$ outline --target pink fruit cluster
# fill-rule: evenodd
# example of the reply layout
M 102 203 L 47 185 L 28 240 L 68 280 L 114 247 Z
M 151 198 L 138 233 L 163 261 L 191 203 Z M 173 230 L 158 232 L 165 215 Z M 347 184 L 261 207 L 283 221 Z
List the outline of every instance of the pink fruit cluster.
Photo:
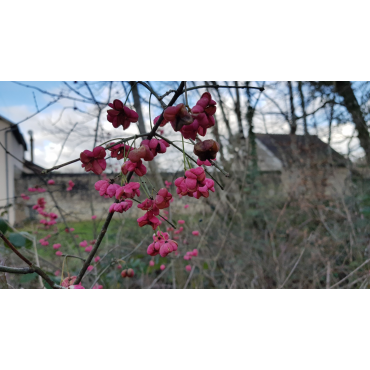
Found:
M 117 129 L 121 125 L 125 131 L 129 127 L 131 123 L 137 122 L 139 117 L 136 112 L 123 105 L 122 101 L 115 99 L 112 103 L 108 104 L 112 109 L 107 111 L 107 120 L 112 123 L 113 127 Z
M 121 275 L 123 278 L 127 277 L 132 278 L 134 275 L 134 270 L 131 268 L 127 269 L 122 270 Z
M 138 225 L 142 227 L 148 224 L 155 230 L 160 224 L 159 218 L 155 217 L 159 215 L 159 210 L 162 209 L 168 208 L 172 199 L 172 194 L 168 192 L 167 188 L 161 188 L 158 192 L 154 200 L 149 198 L 145 199 L 142 203 L 138 205 L 138 208 L 147 211 L 145 215 L 137 219 Z
M 195 140 L 197 134 L 205 136 L 208 128 L 213 127 L 215 123 L 214 115 L 216 111 L 216 102 L 212 98 L 210 93 L 206 92 L 201 97 L 193 108 L 189 112 L 183 103 L 176 106 L 169 107 L 165 110 L 163 115 L 164 119 L 161 124 L 161 126 L 165 126 L 167 122 L 170 122 L 175 131 L 180 131 L 185 138 Z M 154 123 L 156 123 L 160 116 L 155 118 Z
M 69 179 L 68 184 L 69 185 L 66 190 L 69 191 L 71 191 L 75 185 L 75 184 L 71 179 L 70 181 Z
M 198 251 L 197 249 L 193 249 L 193 251 L 190 251 L 186 252 L 185 257 L 184 255 L 184 260 L 191 260 L 193 256 L 194 257 L 197 257 L 198 255 Z
M 86 289 L 81 285 L 81 281 L 78 285 L 74 285 L 74 283 L 77 278 L 77 276 L 72 276 L 64 279 L 61 284 L 62 287 L 65 287 L 69 289 Z
M 28 191 L 31 192 L 40 192 L 38 193 L 46 192 L 46 189 L 38 186 L 34 186 L 36 187 L 31 188 L 33 187 L 28 188 Z
M 152 256 L 155 256 L 159 254 L 162 256 L 160 257 L 165 257 L 172 252 L 177 251 L 178 245 L 175 241 L 169 239 L 169 234 L 166 232 L 162 232 L 158 231 L 157 234 L 153 234 L 153 243 L 150 244 L 147 249 L 147 253 Z
M 205 172 L 202 167 L 197 167 L 186 171 L 184 177 L 177 178 L 175 181 L 176 189 L 177 194 L 184 196 L 194 197 L 198 199 L 201 197 L 209 198 L 209 191 L 215 192 L 214 181 L 210 179 L 206 178 Z
M 98 175 L 100 175 L 106 168 L 106 160 L 104 159 L 106 155 L 106 150 L 102 147 L 99 146 L 94 148 L 92 152 L 88 150 L 84 150 L 80 155 L 80 160 L 82 163 L 82 167 L 85 168 L 86 173 L 91 171 Z
M 109 146 L 108 150 L 111 151 L 111 157 L 120 160 L 128 156 L 129 153 L 133 148 L 126 144 L 122 143 L 114 145 L 115 143 L 113 142 L 109 144 Z

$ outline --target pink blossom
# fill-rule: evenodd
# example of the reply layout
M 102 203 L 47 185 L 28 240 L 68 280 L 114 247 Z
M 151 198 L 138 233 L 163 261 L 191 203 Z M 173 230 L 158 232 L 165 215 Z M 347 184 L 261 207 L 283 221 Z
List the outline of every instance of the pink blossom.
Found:
M 213 192 L 215 192 L 214 183 L 214 181 L 210 179 L 206 178 L 208 179 L 205 179 L 204 185 L 198 187 L 197 191 L 193 193 L 193 196 L 198 199 L 201 197 L 209 198 L 209 190 Z
M 38 198 L 37 200 L 37 204 L 32 207 L 34 209 L 39 211 L 44 210 L 46 203 L 45 199 L 43 198 Z
M 155 265 L 154 261 L 152 259 L 149 263 L 149 267 L 150 265 L 151 267 Z
M 29 200 L 31 198 L 23 193 L 21 195 L 22 199 L 27 200 Z
M 152 256 L 159 254 L 160 249 L 163 243 L 169 240 L 169 234 L 166 232 L 157 231 L 157 234 L 153 234 L 153 243 L 150 244 L 147 249 L 147 253 Z
M 172 182 L 167 182 L 169 181 L 165 180 L 165 184 L 166 188 L 169 188 L 172 184 Z
M 56 270 L 54 273 L 55 276 L 59 276 L 60 274 L 60 270 Z
M 142 141 L 141 145 L 144 146 L 146 146 L 151 152 L 154 158 L 158 153 L 165 153 L 167 149 L 170 145 L 163 139 L 159 139 L 153 138 L 149 140 L 147 139 Z M 144 160 L 148 160 L 146 159 L 144 158 Z
M 192 124 L 193 120 L 192 116 L 189 113 L 186 108 L 184 104 L 181 103 L 176 106 L 173 106 L 166 108 L 163 114 L 165 119 L 170 122 L 174 130 L 175 131 L 179 131 L 185 126 Z
M 192 231 L 192 233 L 194 236 L 198 236 L 199 235 L 199 231 Z
M 178 220 L 178 224 L 185 224 L 185 221 L 183 220 Z
M 77 285 L 70 285 L 68 289 L 85 289 L 81 284 L 81 283 Z
M 98 217 L 95 215 L 94 215 L 90 217 L 92 218 L 90 219 L 94 220 Z
M 73 181 L 69 180 L 68 183 L 69 186 L 67 187 L 67 191 L 71 191 L 75 185 L 75 183 Z
M 193 249 L 192 255 L 195 257 L 199 256 L 198 255 L 198 250 L 197 249 Z
M 99 191 L 99 195 L 102 196 L 107 195 L 107 197 L 112 198 L 115 194 L 116 190 L 121 187 L 117 184 L 114 184 L 107 180 L 100 180 L 96 182 L 94 186 L 97 191 Z
M 28 190 L 30 192 L 35 192 L 38 190 L 35 188 L 29 187 Z
M 142 160 L 149 161 L 153 160 L 154 156 L 148 145 L 142 144 L 139 148 L 131 150 L 128 157 L 131 162 L 136 163 Z
M 85 240 L 79 243 L 80 247 L 86 247 L 88 244 L 89 243 Z
M 194 127 L 198 126 L 197 129 L 197 133 L 202 136 L 205 136 L 208 128 L 214 126 L 215 122 L 213 115 L 215 114 L 216 110 L 216 102 L 212 98 L 210 93 L 206 92 L 201 97 L 191 111 L 192 116 L 194 119 L 193 123 Z M 191 136 L 187 137 L 188 133 L 182 131 L 185 138 L 189 138 Z
M 168 208 L 170 204 L 169 203 L 172 198 L 172 194 L 168 192 L 166 188 L 161 188 L 158 192 L 156 196 L 155 201 L 156 206 L 160 209 Z
M 137 175 L 140 177 L 145 175 L 147 171 L 146 167 L 143 165 L 141 160 L 140 160 L 137 162 L 132 162 L 129 160 L 122 165 L 121 170 L 124 175 L 127 175 L 128 172 L 130 172 L 134 171 L 136 175 Z
M 122 269 L 122 265 L 120 264 L 119 264 L 115 267 L 118 269 Z
M 61 251 L 57 251 L 55 254 L 58 256 L 62 256 L 63 253 Z
M 88 253 L 92 251 L 93 247 L 91 244 L 90 246 L 89 246 L 85 248 L 85 252 L 89 252 Z
M 186 171 L 184 177 L 181 177 L 175 180 L 176 190 L 177 194 L 182 195 L 187 195 L 198 199 L 203 196 L 207 198 L 209 195 L 209 190 L 213 192 L 215 191 L 214 186 L 214 181 L 205 177 L 205 173 L 203 167 L 198 167 Z
M 163 118 L 162 123 L 161 121 L 160 127 L 164 127 L 168 122 L 167 120 Z M 160 115 L 156 117 L 155 117 L 153 121 L 154 125 L 156 125 L 156 122 L 157 124 L 159 117 L 160 119 Z
M 95 284 L 93 288 L 91 289 L 103 289 L 103 285 Z
M 163 271 L 165 269 L 165 265 L 163 263 L 160 267 L 161 270 Z
M 129 127 L 131 123 L 137 122 L 139 117 L 136 112 L 123 105 L 122 101 L 115 99 L 112 103 L 108 104 L 112 109 L 107 111 L 107 120 L 112 123 L 114 128 L 118 128 L 121 125 L 125 131 Z
M 212 164 L 208 161 L 210 160 L 201 161 L 198 157 L 197 162 L 198 166 L 204 165 L 207 166 L 212 166 Z M 215 160 L 217 159 L 212 159 Z
M 99 146 L 94 148 L 92 152 L 88 150 L 84 150 L 84 151 L 80 153 L 80 159 L 82 163 L 82 167 L 85 168 L 86 173 L 91 171 L 98 175 L 100 175 L 106 168 L 106 160 L 104 159 L 106 155 L 106 150 L 102 147 Z
M 97 255 L 94 259 L 94 260 L 96 264 L 99 260 L 100 262 L 100 257 L 98 256 Z
M 192 268 L 191 265 L 188 265 L 185 267 L 186 271 L 190 272 Z
M 147 198 L 140 204 L 137 207 L 143 210 L 153 210 L 158 213 L 155 214 L 159 214 L 159 211 L 157 206 L 156 205 L 154 200 Z
M 72 277 L 68 277 L 62 280 L 64 281 L 61 282 L 61 286 L 64 287 L 68 287 L 72 285 L 73 285 L 73 284 L 77 278 L 77 276 L 70 276 Z
M 122 213 L 127 211 L 131 208 L 133 203 L 131 199 L 125 199 L 127 200 L 118 203 L 114 203 L 110 206 L 109 211 L 111 213 L 117 212 Z
M 184 204 L 184 209 L 190 208 L 189 207 L 189 205 L 187 203 L 185 206 Z
M 143 216 L 137 219 L 137 220 L 139 227 L 142 227 L 148 224 L 149 225 L 155 230 L 159 225 L 160 223 L 157 217 L 154 217 L 159 214 L 159 210 L 158 209 L 154 210 L 153 208 L 153 210 L 146 212 L 147 213 Z
M 89 265 L 87 268 L 87 271 L 91 271 L 95 268 L 94 267 L 93 265 Z
M 123 200 L 127 198 L 133 198 L 136 196 L 140 197 L 140 192 L 139 188 L 141 184 L 136 182 L 132 182 L 116 189 L 115 195 L 116 199 L 121 200 L 119 199 Z
M 167 240 L 161 245 L 160 249 L 159 253 L 160 252 L 161 257 L 165 257 L 170 253 L 174 251 L 177 251 L 178 243 L 172 240 Z
M 73 228 L 69 228 L 69 231 L 72 232 L 76 229 Z
M 53 247 L 53 249 L 57 249 L 61 247 L 61 244 L 54 244 Z
M 190 253 L 188 251 L 183 258 L 185 259 L 183 260 L 191 260 L 192 256 L 188 254 Z
M 47 183 L 49 184 L 47 185 L 55 185 L 55 181 L 51 179 L 50 180 L 49 179 Z
M 133 148 L 128 145 L 124 144 L 123 142 L 112 147 L 109 147 L 108 150 L 111 151 L 111 157 L 113 158 L 117 158 L 117 160 L 121 160 L 123 158 L 127 157 L 129 153 Z M 113 142 L 109 144 L 110 146 L 116 143 Z

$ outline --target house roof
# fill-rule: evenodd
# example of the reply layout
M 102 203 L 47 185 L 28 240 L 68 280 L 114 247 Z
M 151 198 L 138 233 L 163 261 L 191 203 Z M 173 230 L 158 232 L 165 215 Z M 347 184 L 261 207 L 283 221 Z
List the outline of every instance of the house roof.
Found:
M 44 168 L 30 161 L 26 160 L 24 160 L 24 167 L 23 171 L 27 173 L 30 173 L 41 174 L 41 173 L 44 169 Z
M 27 151 L 27 145 L 22 134 L 21 133 L 18 127 L 18 125 L 16 125 L 7 119 L 0 115 L 0 120 L 1 120 L 10 125 L 10 129 L 12 130 L 13 134 L 16 139 L 18 143 L 22 145 L 25 151 Z
M 309 158 L 312 161 L 310 162 L 320 166 L 328 164 L 331 164 L 338 167 L 345 167 L 348 161 L 345 157 L 340 154 L 333 149 L 326 143 L 319 139 L 317 135 L 295 135 L 273 134 L 256 134 L 256 138 L 261 142 L 283 163 L 284 167 L 288 167 L 298 160 L 299 162 L 303 163 L 305 159 Z M 294 147 L 294 140 L 296 147 L 296 155 L 292 154 L 295 152 Z

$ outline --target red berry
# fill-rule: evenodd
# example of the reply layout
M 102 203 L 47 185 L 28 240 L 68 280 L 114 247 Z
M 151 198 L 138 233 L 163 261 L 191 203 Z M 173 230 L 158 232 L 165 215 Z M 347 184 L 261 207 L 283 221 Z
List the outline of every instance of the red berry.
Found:
M 134 270 L 131 268 L 130 267 L 127 271 L 127 276 L 131 278 L 134 276 Z
M 128 276 L 127 270 L 125 268 L 123 271 L 122 269 L 121 275 L 124 279 L 127 275 Z

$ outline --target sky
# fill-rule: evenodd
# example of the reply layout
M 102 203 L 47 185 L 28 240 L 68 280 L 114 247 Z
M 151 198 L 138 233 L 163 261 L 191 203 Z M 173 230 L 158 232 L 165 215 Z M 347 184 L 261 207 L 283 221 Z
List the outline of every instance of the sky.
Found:
M 54 104 L 18 126 L 24 137 L 29 148 L 29 138 L 28 131 L 32 130 L 34 134 L 34 161 L 45 169 L 78 157 L 80 152 L 86 149 L 92 150 L 96 117 L 73 110 L 73 101 L 65 99 Z M 32 115 L 55 98 L 47 96 L 38 91 L 22 86 L 13 82 L 0 82 L 0 115 L 16 123 Z M 351 158 L 354 159 L 362 155 L 362 150 L 359 146 L 358 140 L 355 136 L 350 142 L 349 138 L 353 133 L 353 123 L 333 127 L 332 148 L 343 154 L 347 154 L 349 146 L 351 150 Z M 255 131 L 262 133 L 289 133 L 289 126 L 282 118 L 275 114 L 269 115 L 273 108 L 267 101 L 262 98 L 259 104 L 267 114 L 263 120 L 261 115 L 255 117 Z M 156 160 L 162 170 L 176 171 L 181 167 L 182 157 L 174 148 L 170 148 L 167 156 L 158 156 Z M 139 132 L 134 123 L 123 135 L 121 130 L 115 129 L 106 119 L 106 107 L 103 111 L 101 125 L 104 130 L 104 135 L 110 138 L 117 136 L 129 136 Z M 53 82 L 22 82 L 57 94 L 66 87 L 62 81 Z M 108 88 L 97 82 L 91 84 L 94 94 L 102 101 L 108 101 Z M 313 128 L 312 124 L 309 120 L 311 134 L 318 134 L 323 141 L 327 141 L 328 128 L 326 124 L 318 124 L 317 130 Z M 175 86 L 169 82 L 153 82 L 153 87 L 162 94 Z M 113 86 L 111 98 L 121 98 L 125 95 L 120 82 L 116 82 Z M 83 111 L 94 113 L 95 106 L 78 102 L 76 106 Z M 81 165 L 77 163 L 62 169 L 63 172 L 82 172 Z M 179 135 L 174 133 L 169 124 L 165 128 L 165 134 L 172 140 L 179 140 Z M 155 104 L 155 98 L 152 98 L 151 116 L 152 120 L 162 111 Z M 149 112 L 147 103 L 142 105 L 145 122 L 149 130 Z M 189 92 L 189 106 L 194 105 L 199 96 L 197 92 Z M 235 133 L 237 125 L 236 117 L 230 115 L 230 122 Z M 233 103 L 229 95 L 225 94 L 225 103 L 232 109 Z M 140 88 L 141 96 L 148 101 L 150 94 L 144 89 Z M 221 135 L 226 135 L 226 129 L 222 126 L 220 130 Z M 25 159 L 30 159 L 30 151 L 25 154 Z M 68 140 L 62 150 L 62 144 L 67 136 Z M 75 130 L 68 136 L 70 130 L 76 124 Z M 216 113 L 221 121 L 220 109 Z M 117 162 L 110 162 L 116 165 L 114 170 L 118 170 Z M 303 133 L 300 125 L 297 134 Z M 208 134 L 205 138 L 211 138 Z M 72 81 L 70 85 L 75 86 Z

